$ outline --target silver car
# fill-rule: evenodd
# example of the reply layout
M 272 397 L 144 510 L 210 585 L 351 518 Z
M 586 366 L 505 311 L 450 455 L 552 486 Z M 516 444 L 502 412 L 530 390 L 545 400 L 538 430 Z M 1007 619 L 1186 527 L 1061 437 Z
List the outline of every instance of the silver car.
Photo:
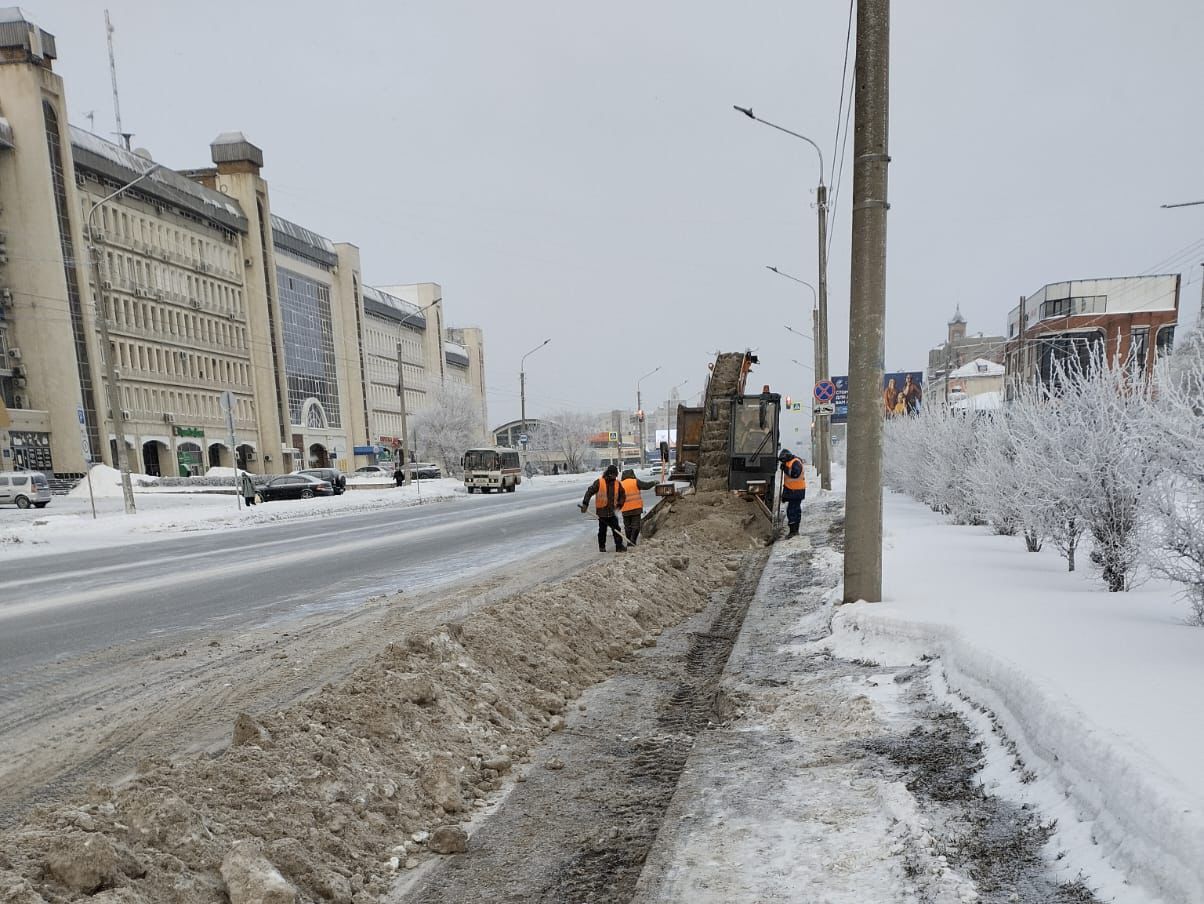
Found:
M 37 508 L 44 508 L 51 500 L 51 493 L 47 479 L 42 472 L 18 471 L 16 472 L 0 472 L 0 504 L 14 504 L 21 509 L 28 509 L 31 505 Z

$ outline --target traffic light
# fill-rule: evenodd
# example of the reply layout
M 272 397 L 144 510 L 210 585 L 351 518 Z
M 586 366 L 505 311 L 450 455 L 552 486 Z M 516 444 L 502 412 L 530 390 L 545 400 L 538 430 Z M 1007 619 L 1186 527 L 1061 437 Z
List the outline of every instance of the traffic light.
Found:
M 637 416 L 639 423 L 643 423 L 645 419 L 645 412 L 641 409 L 637 411 Z
M 784 397 L 784 402 L 786 410 L 791 410 L 792 402 L 791 397 L 788 395 Z

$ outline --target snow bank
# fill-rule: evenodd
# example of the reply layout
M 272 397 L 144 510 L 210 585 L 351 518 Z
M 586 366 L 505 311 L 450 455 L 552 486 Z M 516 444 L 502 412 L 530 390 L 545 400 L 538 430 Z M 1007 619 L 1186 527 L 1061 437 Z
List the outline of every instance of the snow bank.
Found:
M 1064 573 L 1064 564 L 1054 553 L 1026 554 L 1021 539 L 991 536 L 986 529 L 951 526 L 918 503 L 890 494 L 885 503 L 887 542 L 883 557 L 887 602 L 843 607 L 833 619 L 833 645 L 837 654 L 900 665 L 926 655 L 939 656 L 950 691 L 988 709 L 1045 791 L 1037 794 L 1042 811 L 1059 819 L 1061 842 L 1075 845 L 1077 859 L 1103 859 L 1157 900 L 1178 904 L 1204 901 L 1204 773 L 1198 762 L 1204 739 L 1198 696 L 1204 685 L 1204 631 L 1186 627 L 1172 586 L 1152 582 L 1134 592 L 1111 594 L 1095 589 L 1089 575 Z M 1132 888 L 1108 880 L 1104 872 L 1092 877 L 1100 892 L 1117 900 L 1135 900 Z
M 106 465 L 96 465 L 89 471 L 92 484 L 92 494 L 97 498 L 122 498 L 121 472 L 117 469 Z M 83 479 L 67 495 L 74 498 L 89 499 L 88 479 Z M 132 486 L 137 490 L 141 489 L 142 484 L 155 480 L 147 475 L 131 472 L 130 477 Z

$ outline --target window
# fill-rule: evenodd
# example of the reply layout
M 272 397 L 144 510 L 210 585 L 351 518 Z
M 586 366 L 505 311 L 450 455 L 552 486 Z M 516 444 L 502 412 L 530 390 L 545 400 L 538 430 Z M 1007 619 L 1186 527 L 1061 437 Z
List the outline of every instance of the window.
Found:
M 1173 348 L 1175 329 L 1175 325 L 1172 324 L 1163 326 L 1159 328 L 1156 335 L 1155 348 L 1156 359 L 1161 359 L 1169 355 L 1173 352 Z
M 1144 373 L 1148 359 L 1149 343 L 1149 327 L 1133 328 L 1130 334 L 1129 353 L 1128 361 L 1131 372 L 1136 375 Z

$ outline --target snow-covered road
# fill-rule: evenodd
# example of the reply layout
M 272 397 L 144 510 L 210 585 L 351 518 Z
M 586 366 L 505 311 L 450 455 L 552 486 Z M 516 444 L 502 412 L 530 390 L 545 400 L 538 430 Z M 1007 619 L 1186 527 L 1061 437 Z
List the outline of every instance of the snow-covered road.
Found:
M 178 535 L 162 534 L 152 541 L 119 544 L 109 548 L 43 554 L 11 564 L 0 590 L 0 688 L 19 692 L 16 674 L 46 662 L 154 635 L 174 636 L 183 641 L 194 631 L 301 617 L 320 609 L 350 607 L 377 593 L 418 590 L 518 559 L 581 533 L 585 542 L 591 526 L 572 507 L 580 488 L 556 484 L 505 495 L 461 497 L 447 504 L 357 511 L 319 519 L 273 521 L 238 530 L 220 529 Z M 288 511 L 288 503 L 275 503 L 268 511 Z

